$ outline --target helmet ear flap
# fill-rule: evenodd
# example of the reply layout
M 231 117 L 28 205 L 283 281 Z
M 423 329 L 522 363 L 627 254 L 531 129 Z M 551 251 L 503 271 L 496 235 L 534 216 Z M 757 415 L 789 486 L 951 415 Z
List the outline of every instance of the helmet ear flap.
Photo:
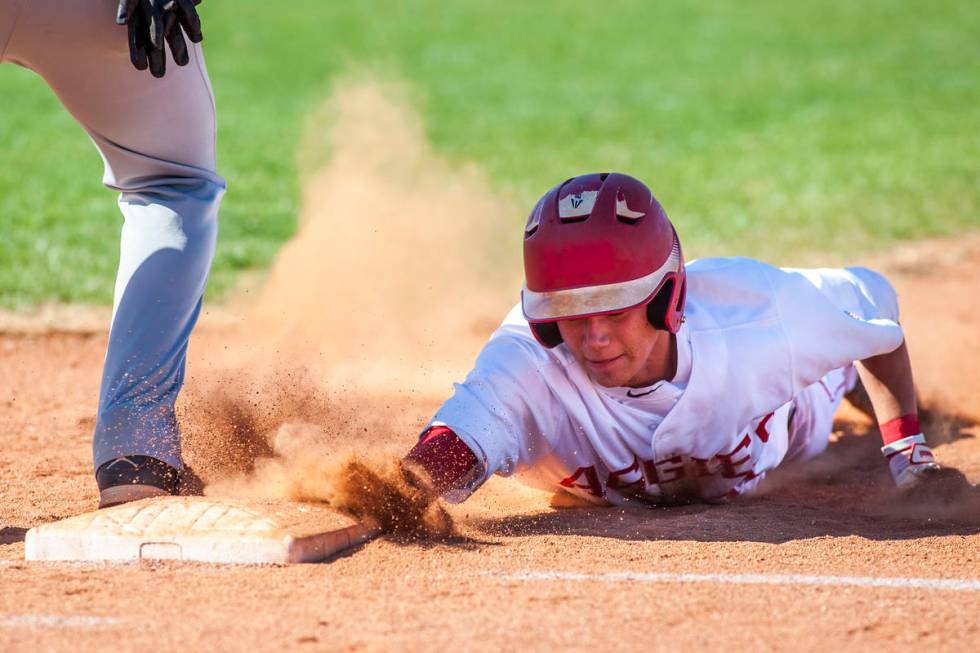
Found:
M 530 323 L 529 326 L 533 334 L 540 344 L 547 348 L 552 348 L 564 342 L 558 327 L 557 322 L 546 322 L 544 323 Z
M 671 307 L 671 300 L 673 296 L 674 280 L 672 279 L 666 281 L 654 297 L 647 305 L 647 317 L 649 322 L 655 329 L 665 331 L 669 330 L 667 323 L 667 314 Z
M 647 305 L 647 315 L 649 323 L 656 329 L 676 333 L 680 328 L 686 296 L 686 278 L 673 277 L 667 280 L 651 301 Z
M 686 300 L 686 275 L 681 277 L 679 281 L 680 285 L 676 292 L 672 293 L 670 309 L 666 316 L 666 321 L 668 329 L 671 333 L 677 333 L 683 321 L 683 317 Z

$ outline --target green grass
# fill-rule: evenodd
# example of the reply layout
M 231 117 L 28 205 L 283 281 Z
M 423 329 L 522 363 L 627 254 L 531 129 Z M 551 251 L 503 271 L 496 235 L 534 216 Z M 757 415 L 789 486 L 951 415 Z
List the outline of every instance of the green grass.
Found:
M 777 1 L 589 2 L 574 1 L 356 2 L 208 0 L 202 5 L 208 61 L 219 109 L 219 163 L 230 189 L 222 209 L 221 239 L 212 277 L 212 296 L 227 289 L 240 269 L 265 266 L 294 228 L 299 198 L 295 155 L 305 119 L 329 94 L 331 79 L 352 69 L 375 68 L 411 84 L 432 143 L 451 161 L 474 161 L 486 170 L 497 189 L 528 207 L 542 191 L 566 176 L 590 170 L 624 170 L 648 181 L 678 226 L 690 255 L 749 254 L 789 262 L 795 254 L 814 251 L 854 256 L 901 240 L 954 233 L 980 226 L 980 8 L 968 1 L 786 3 Z M 37 78 L 10 65 L 0 69 L 0 221 L 0 306 L 23 306 L 46 300 L 107 302 L 110 298 L 120 219 L 111 194 L 100 187 L 101 163 L 88 141 Z M 525 215 L 507 216 L 518 229 Z

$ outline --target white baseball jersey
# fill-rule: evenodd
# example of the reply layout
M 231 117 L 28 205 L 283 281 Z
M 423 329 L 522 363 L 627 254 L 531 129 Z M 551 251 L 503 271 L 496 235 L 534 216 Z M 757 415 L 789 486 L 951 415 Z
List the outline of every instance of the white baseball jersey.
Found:
M 491 474 L 515 475 L 529 485 L 550 490 L 561 489 L 597 503 L 719 501 L 752 490 L 766 473 L 788 458 L 812 456 L 826 448 L 835 407 L 856 378 L 852 362 L 895 350 L 903 341 L 894 289 L 881 275 L 864 268 L 804 270 L 781 269 L 748 258 L 702 259 L 686 265 L 688 289 L 684 323 L 677 335 L 678 363 L 676 377 L 645 388 L 605 388 L 593 382 L 564 344 L 548 350 L 536 342 L 517 305 L 482 350 L 474 368 L 429 424 L 449 426 L 473 451 L 483 466 L 463 487 L 446 493 L 449 501 L 462 501 Z

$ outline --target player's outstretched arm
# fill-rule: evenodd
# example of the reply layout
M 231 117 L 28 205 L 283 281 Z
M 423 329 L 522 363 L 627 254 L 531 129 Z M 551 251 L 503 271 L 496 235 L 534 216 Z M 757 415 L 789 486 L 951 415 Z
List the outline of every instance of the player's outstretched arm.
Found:
M 190 61 L 184 34 L 194 43 L 202 42 L 201 22 L 195 7 L 203 0 L 120 0 L 115 21 L 120 25 L 127 25 L 130 56 L 135 68 L 142 71 L 148 68 L 153 76 L 159 78 L 166 74 L 166 46 L 168 42 L 175 63 L 182 67 Z
M 888 461 L 893 478 L 899 487 L 906 488 L 914 486 L 939 469 L 932 452 L 926 443 L 918 418 L 916 394 L 910 360 L 905 342 L 900 347 L 891 352 L 861 360 L 857 366 L 861 378 L 873 407 L 880 429 L 884 445 L 882 451 Z

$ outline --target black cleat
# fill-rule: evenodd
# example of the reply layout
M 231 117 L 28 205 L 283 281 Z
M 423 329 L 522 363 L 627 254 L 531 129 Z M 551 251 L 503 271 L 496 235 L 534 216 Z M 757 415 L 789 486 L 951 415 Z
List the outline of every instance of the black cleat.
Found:
M 135 455 L 113 459 L 100 466 L 96 473 L 96 479 L 100 492 L 99 508 L 104 508 L 149 497 L 173 495 L 177 495 L 180 476 L 179 471 L 165 462 L 149 456 Z

